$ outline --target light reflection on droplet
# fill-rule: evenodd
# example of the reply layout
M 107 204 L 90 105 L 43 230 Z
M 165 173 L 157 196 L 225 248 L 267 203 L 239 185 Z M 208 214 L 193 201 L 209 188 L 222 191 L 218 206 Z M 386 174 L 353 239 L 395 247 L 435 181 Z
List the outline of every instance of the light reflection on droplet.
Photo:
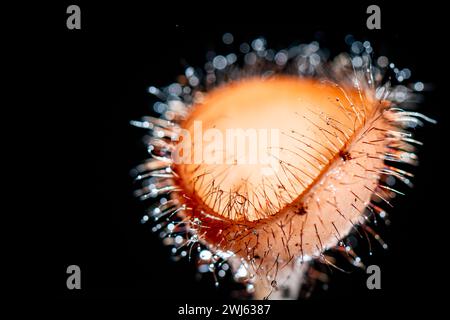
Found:
M 190 67 L 188 67 L 187 69 L 186 67 L 185 74 L 187 78 L 188 76 L 188 78 L 193 76 L 194 74 L 194 68 Z
M 260 51 L 264 50 L 265 46 L 265 42 L 263 38 L 258 38 L 252 41 L 252 48 L 256 51 Z
M 189 84 L 192 86 L 197 86 L 199 83 L 199 79 L 197 77 L 193 76 L 189 79 Z
M 226 57 L 227 63 L 231 65 L 232 64 L 237 61 L 237 57 L 236 54 L 232 53 L 228 54 Z
M 211 259 L 212 255 L 212 253 L 208 250 L 202 250 L 199 255 L 200 259 L 207 261 Z
M 227 65 L 227 60 L 224 56 L 220 55 L 217 55 L 213 60 L 213 64 L 214 68 L 218 69 L 219 70 L 223 70 Z
M 201 273 L 205 273 L 210 272 L 209 267 L 207 264 L 203 264 L 198 267 L 198 271 Z
M 275 60 L 276 64 L 281 66 L 286 64 L 288 60 L 288 56 L 286 51 L 279 51 L 275 56 Z
M 392 176 L 388 176 L 386 179 L 386 183 L 390 186 L 391 186 L 395 185 L 396 181 L 394 177 Z
M 360 54 L 363 50 L 363 45 L 360 41 L 356 41 L 352 43 L 351 47 L 351 51 L 355 54 Z
M 175 243 L 180 244 L 183 242 L 183 237 L 179 235 L 175 237 Z
M 320 60 L 321 60 L 320 56 L 317 54 L 316 53 L 312 54 L 309 58 L 310 62 L 313 66 L 316 66 L 320 64 Z
M 421 82 L 416 82 L 414 85 L 414 90 L 419 92 L 424 90 L 424 84 Z
M 380 67 L 384 68 L 388 66 L 389 62 L 388 58 L 384 56 L 380 56 L 379 58 L 378 56 L 377 63 Z
M 243 53 L 248 53 L 250 50 L 250 46 L 246 43 L 242 43 L 240 46 L 240 51 Z
M 236 273 L 235 272 L 235 277 L 240 278 L 244 278 L 246 277 L 248 273 L 246 268 L 244 264 L 241 264 L 238 269 Z
M 358 68 L 362 66 L 363 65 L 363 61 L 361 57 L 357 56 L 358 57 L 354 57 L 352 60 L 352 64 L 356 67 Z
M 226 44 L 228 45 L 233 43 L 234 39 L 234 36 L 230 33 L 225 33 L 222 37 L 222 41 Z
M 152 86 L 151 85 L 148 89 L 148 92 L 152 94 L 157 94 L 159 91 L 156 87 Z
M 348 45 L 350 45 L 355 41 L 353 35 L 349 34 L 345 36 L 345 43 Z
M 180 84 L 176 83 L 173 83 L 169 85 L 168 90 L 170 94 L 178 96 L 179 95 L 182 93 L 182 88 Z
M 163 114 L 161 113 L 163 113 L 167 110 L 168 106 L 165 104 L 161 102 L 156 102 L 155 104 L 154 102 L 153 108 L 155 112 Z

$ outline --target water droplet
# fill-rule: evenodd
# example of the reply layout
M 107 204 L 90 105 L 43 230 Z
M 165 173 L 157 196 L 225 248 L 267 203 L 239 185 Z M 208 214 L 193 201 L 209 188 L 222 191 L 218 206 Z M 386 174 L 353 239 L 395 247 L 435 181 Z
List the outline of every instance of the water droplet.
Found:
M 208 250 L 202 250 L 199 255 L 200 259 L 207 261 L 211 259 L 212 255 L 212 253 Z
M 228 45 L 233 43 L 234 39 L 234 36 L 230 33 L 225 33 L 222 37 L 222 41 L 226 44 Z

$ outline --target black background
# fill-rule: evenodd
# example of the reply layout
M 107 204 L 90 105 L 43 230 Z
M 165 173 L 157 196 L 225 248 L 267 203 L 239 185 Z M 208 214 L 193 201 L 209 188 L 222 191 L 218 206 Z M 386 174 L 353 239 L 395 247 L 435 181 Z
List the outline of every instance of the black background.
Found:
M 346 49 L 344 35 L 351 34 L 360 40 L 370 40 L 377 55 L 386 55 L 401 67 L 410 67 L 413 79 L 433 84 L 433 91 L 426 92 L 421 111 L 440 122 L 417 131 L 417 137 L 425 143 L 419 152 L 421 165 L 416 169 L 415 187 L 405 197 L 395 199 L 395 208 L 390 211 L 392 224 L 385 234 L 391 249 L 376 256 L 375 262 L 382 267 L 382 291 L 369 291 L 365 286 L 366 274 L 356 271 L 353 276 L 335 272 L 327 292 L 318 291 L 310 302 L 297 302 L 302 306 L 323 302 L 336 308 L 362 305 L 376 308 L 387 305 L 402 306 L 409 309 L 428 305 L 427 298 L 434 298 L 447 279 L 442 247 L 447 213 L 445 180 L 447 164 L 444 152 L 448 145 L 444 130 L 447 119 L 446 79 L 448 70 L 447 36 L 442 9 L 431 5 L 406 3 L 397 5 L 380 4 L 382 12 L 382 29 L 371 31 L 366 28 L 366 5 L 343 2 L 332 6 L 323 3 L 306 7 L 302 4 L 273 3 L 269 6 L 261 5 L 246 10 L 228 3 L 205 4 L 200 12 L 185 11 L 176 5 L 163 9 L 151 4 L 146 6 L 126 3 L 94 5 L 78 1 L 82 14 L 82 30 L 66 30 L 66 9 L 71 2 L 45 6 L 45 19 L 38 19 L 27 37 L 16 40 L 24 47 L 20 55 L 33 64 L 23 72 L 27 87 L 35 87 L 32 91 L 23 90 L 22 94 L 34 99 L 24 109 L 33 127 L 22 129 L 21 144 L 26 150 L 22 159 L 27 165 L 21 169 L 29 172 L 25 190 L 32 187 L 37 199 L 25 198 L 17 205 L 24 208 L 30 216 L 26 224 L 23 250 L 18 254 L 27 260 L 17 269 L 21 274 L 15 285 L 18 294 L 36 298 L 48 297 L 62 299 L 105 298 L 143 298 L 153 307 L 163 300 L 168 304 L 207 301 L 216 302 L 226 298 L 232 289 L 226 280 L 221 290 L 215 289 L 211 278 L 196 280 L 194 266 L 186 261 L 175 263 L 170 260 L 170 249 L 163 246 L 149 226 L 139 224 L 146 205 L 133 198 L 134 183 L 128 172 L 147 156 L 141 138 L 144 132 L 129 125 L 130 120 L 149 114 L 153 100 L 146 90 L 149 85 L 163 86 L 174 81 L 185 64 L 202 66 L 207 51 L 213 49 L 218 53 L 229 53 L 221 41 L 222 33 L 231 32 L 237 44 L 263 35 L 271 48 L 282 49 L 295 41 L 310 42 L 319 36 L 323 47 L 330 48 L 333 55 Z M 82 272 L 82 290 L 69 291 L 66 287 L 66 267 L 72 264 L 80 265 Z

